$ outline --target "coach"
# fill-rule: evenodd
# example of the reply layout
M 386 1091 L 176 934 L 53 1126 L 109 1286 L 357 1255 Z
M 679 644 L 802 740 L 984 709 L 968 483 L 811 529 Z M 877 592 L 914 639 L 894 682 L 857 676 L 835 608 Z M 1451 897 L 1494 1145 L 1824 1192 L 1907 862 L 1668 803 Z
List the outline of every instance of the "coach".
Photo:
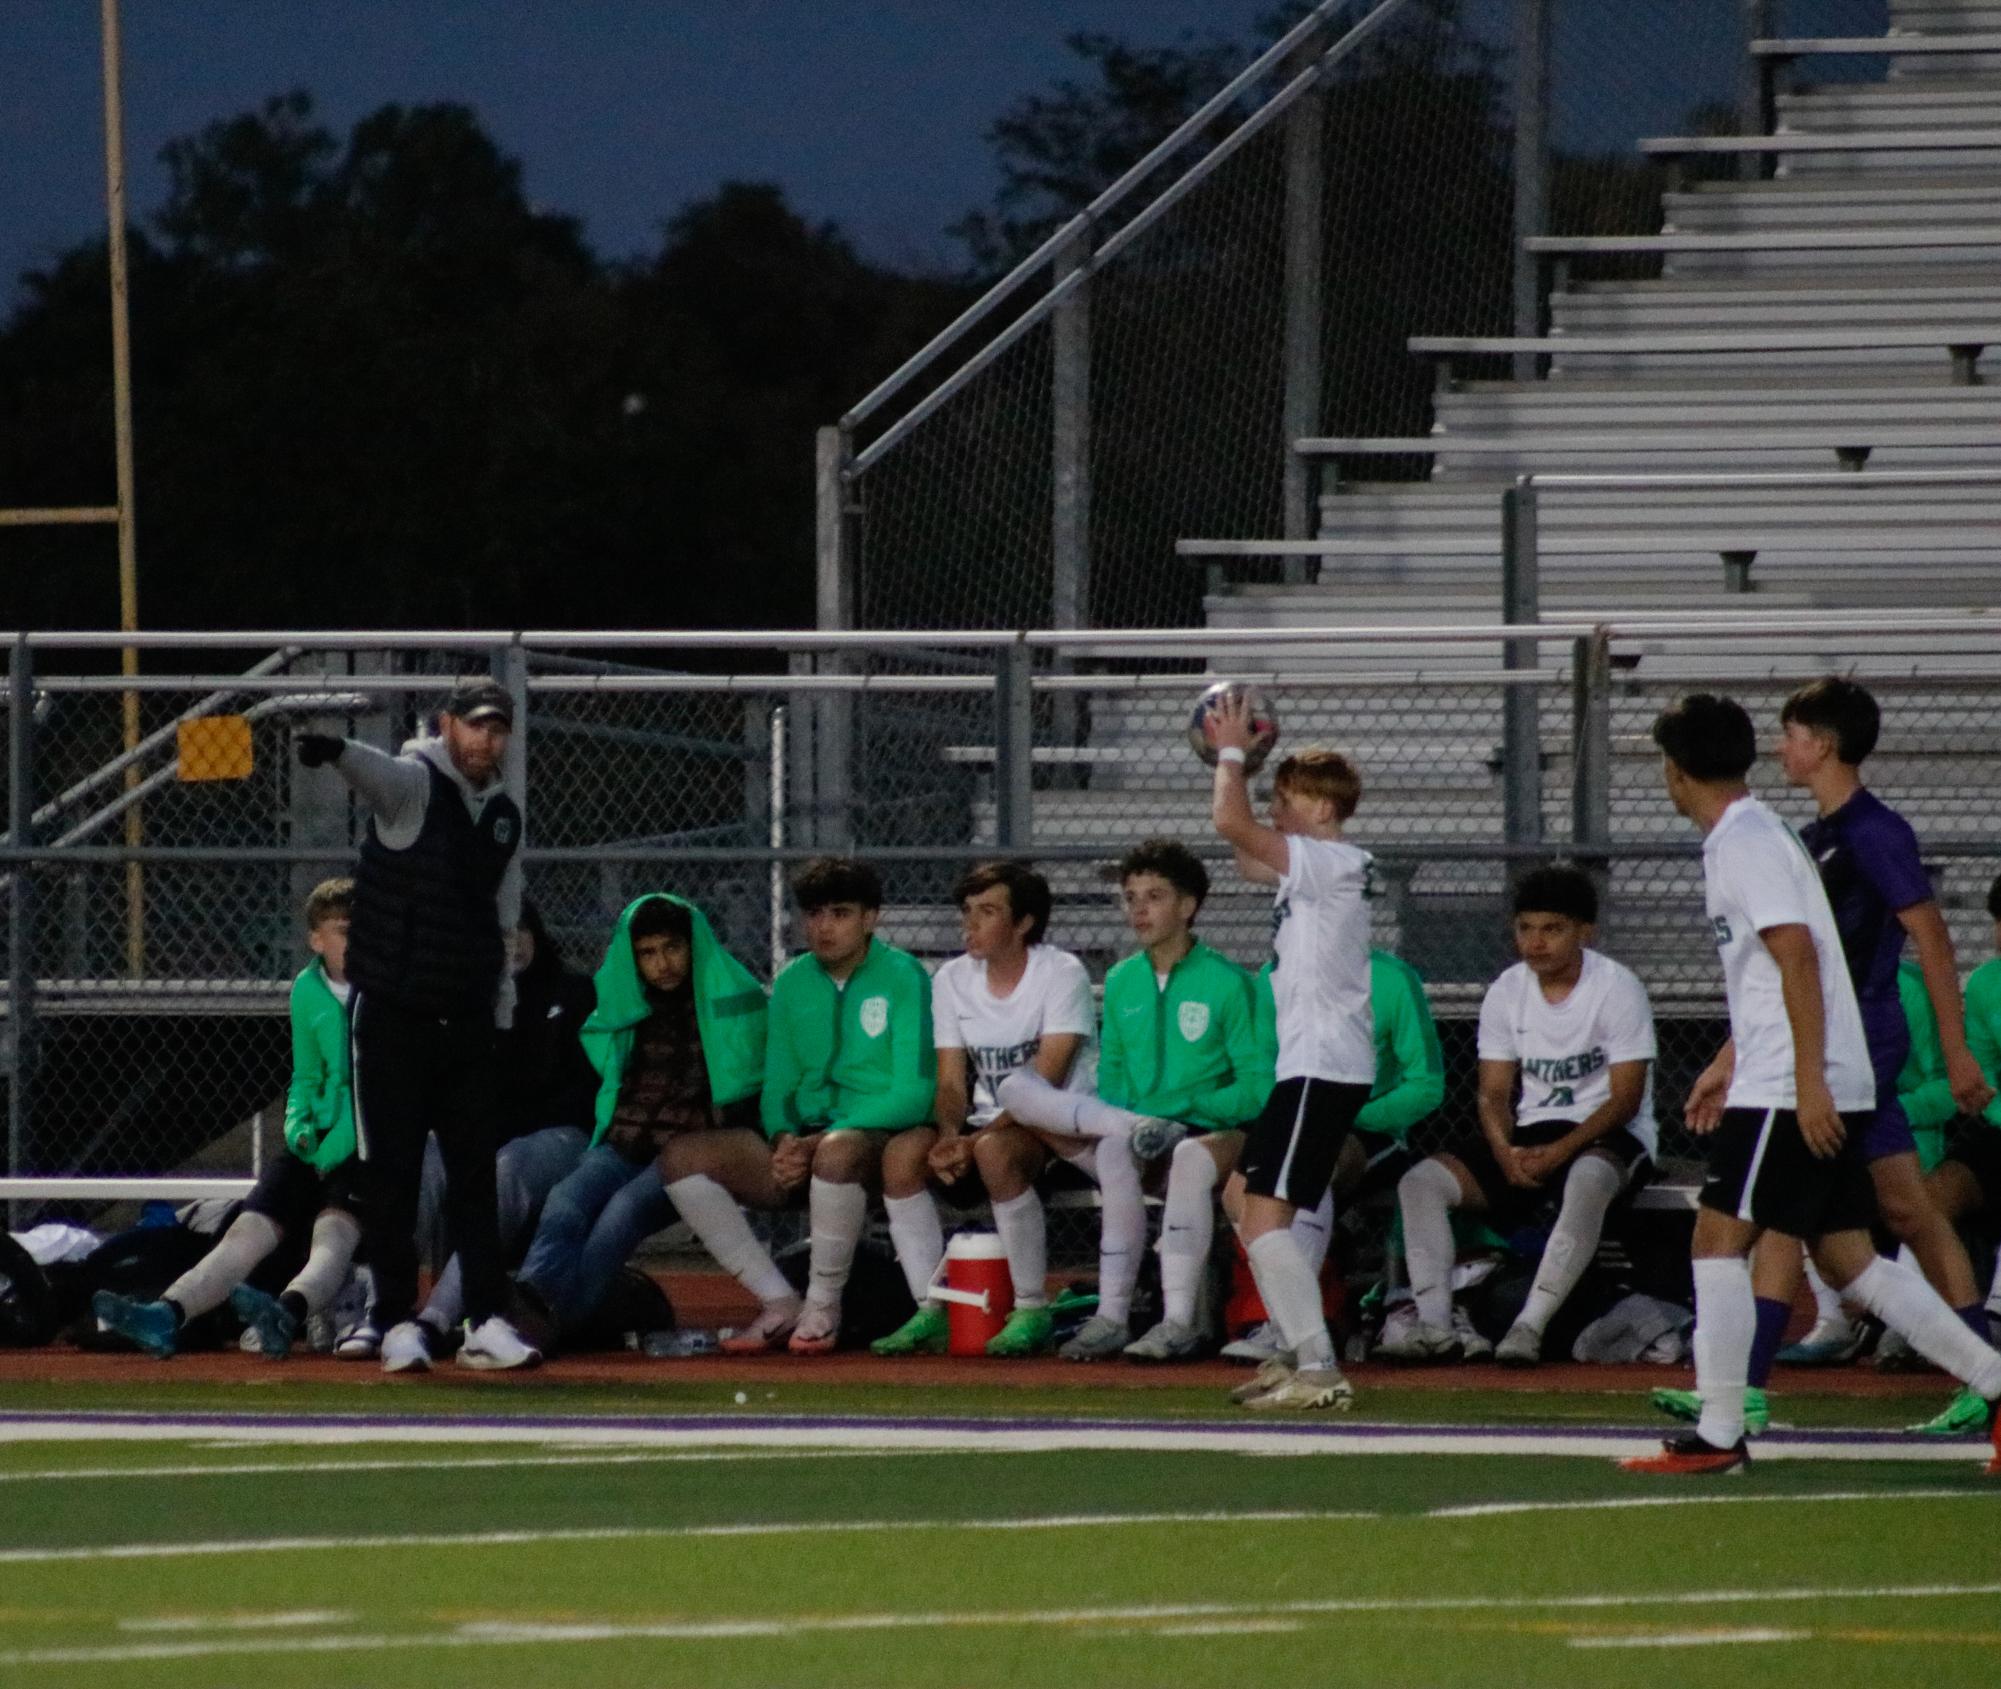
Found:
M 484 676 L 459 681 L 442 709 L 436 736 L 413 739 L 397 757 L 361 743 L 322 735 L 301 735 L 297 753 L 306 766 L 332 765 L 371 811 L 357 875 L 348 961 L 356 1127 L 366 1195 L 364 1226 L 376 1282 L 370 1320 L 387 1371 L 424 1370 L 431 1361 L 423 1330 L 413 1319 L 417 1287 L 415 1228 L 425 1138 L 436 1132 L 446 1173 L 446 1219 L 463 1271 L 466 1337 L 459 1358 L 469 1366 L 502 1369 L 533 1365 L 540 1358 L 504 1317 L 506 1287 L 496 1236 L 493 1074 L 505 955 L 498 903 L 501 881 L 520 841 L 521 811 L 503 788 L 500 766 L 513 726 L 513 699 L 496 681 Z

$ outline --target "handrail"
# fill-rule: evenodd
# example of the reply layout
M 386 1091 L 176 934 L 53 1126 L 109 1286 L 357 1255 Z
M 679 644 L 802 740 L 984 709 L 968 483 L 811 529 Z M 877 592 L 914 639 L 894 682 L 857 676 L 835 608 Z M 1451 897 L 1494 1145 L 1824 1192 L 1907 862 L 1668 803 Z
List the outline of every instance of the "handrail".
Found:
M 1056 309 L 1098 269 L 1136 239 L 1162 215 L 1278 117 L 1406 4 L 1408 0 L 1381 0 L 1377 6 L 1321 56 L 1281 88 L 1200 161 L 1124 225 L 1074 271 L 1064 277 L 899 418 L 842 469 L 843 478 L 851 481 L 871 467 Z M 1088 208 L 1044 245 L 1070 240 L 1094 216 Z M 842 421 L 842 429 L 851 429 L 857 414 L 851 411 Z M 1041 248 L 1031 262 L 1041 262 Z
M 845 429 L 859 424 L 1020 288 L 1027 277 L 1047 263 L 1075 236 L 1114 208 L 1127 193 L 1177 153 L 1244 92 L 1352 0 L 1320 0 L 1305 16 L 1147 153 L 1039 245 L 998 282 L 845 413 L 840 422 Z M 1401 6 L 1405 0 L 1382 0 L 1378 12 Z

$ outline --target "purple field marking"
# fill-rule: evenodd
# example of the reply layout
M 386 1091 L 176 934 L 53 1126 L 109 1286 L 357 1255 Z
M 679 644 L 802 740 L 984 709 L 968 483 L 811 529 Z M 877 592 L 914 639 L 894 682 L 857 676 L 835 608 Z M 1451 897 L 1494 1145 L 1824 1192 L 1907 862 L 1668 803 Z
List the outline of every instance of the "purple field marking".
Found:
M 25 1410 L 0 1412 L 0 1424 L 152 1424 L 165 1436 L 188 1430 L 284 1428 L 329 1429 L 348 1427 L 389 1430 L 450 1425 L 461 1429 L 532 1430 L 608 1430 L 645 1432 L 886 1429 L 986 1433 L 1098 1430 L 1114 1432 L 1231 1434 L 1262 1438 L 1279 1435 L 1334 1443 L 1413 1435 L 1517 1439 L 1526 1442 L 1555 1437 L 1627 1442 L 1651 1434 L 1647 1427 L 1477 1426 L 1426 1424 L 1294 1424 L 1259 1421 L 1154 1420 L 1044 1417 L 1004 1418 L 865 1415 L 673 1415 L 657 1416 L 389 1414 L 293 1414 L 124 1412 L 105 1410 L 71 1412 Z M 1881 1430 L 1800 1430 L 1769 1432 L 1758 1440 L 1764 1447 L 1823 1444 L 1904 1446 L 1910 1439 L 1901 1432 Z

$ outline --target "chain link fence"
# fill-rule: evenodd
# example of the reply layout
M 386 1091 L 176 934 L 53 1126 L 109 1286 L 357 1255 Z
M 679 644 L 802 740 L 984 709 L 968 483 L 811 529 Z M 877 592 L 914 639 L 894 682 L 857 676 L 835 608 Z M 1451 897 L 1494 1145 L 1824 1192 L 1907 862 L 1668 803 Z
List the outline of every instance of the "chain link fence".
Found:
M 1791 659 L 1739 634 L 1648 626 L 1607 631 L 1610 667 L 1590 663 L 1591 630 L 1544 631 L 1536 669 L 1503 671 L 1501 636 L 1447 633 L 1427 664 L 1385 640 L 1262 642 L 1232 657 L 1224 636 L 1183 635 L 1134 649 L 1046 639 L 847 645 L 825 674 L 773 674 L 773 648 L 703 649 L 699 674 L 660 650 L 620 663 L 517 643 L 527 827 L 526 884 L 571 966 L 593 970 L 617 912 L 641 891 L 672 888 L 701 902 L 729 946 L 765 979 L 799 941 L 784 884 L 802 856 L 847 848 L 878 861 L 889 893 L 882 933 L 935 965 L 960 947 L 951 883 L 970 861 L 1005 853 L 1037 860 L 1057 892 L 1051 940 L 1081 953 L 1096 978 L 1131 947 L 1111 866 L 1139 838 L 1178 836 L 1211 858 L 1217 885 L 1200 923 L 1207 940 L 1250 966 L 1267 953 L 1270 898 L 1233 875 L 1207 825 L 1208 779 L 1184 740 L 1203 643 L 1214 667 L 1256 674 L 1283 719 L 1286 745 L 1333 744 L 1356 759 L 1366 784 L 1352 833 L 1382 864 L 1374 937 L 1425 977 L 1451 1069 L 1447 1105 L 1419 1141 L 1471 1125 L 1472 1026 L 1485 985 L 1512 958 L 1505 905 L 1511 869 L 1551 855 L 1576 854 L 1602 870 L 1608 895 L 1600 943 L 1648 980 L 1661 1025 L 1660 1103 L 1673 1147 L 1680 1095 L 1721 1034 L 1720 978 L 1702 917 L 1698 843 L 1662 797 L 1649 724 L 1671 698 L 1713 676 L 1770 732 L 1796 678 L 1824 671 L 1831 635 Z M 300 910 L 313 883 L 349 867 L 365 821 L 336 775 L 297 766 L 292 741 L 301 730 L 347 732 L 393 748 L 437 706 L 452 673 L 490 659 L 486 650 L 292 651 L 252 675 L 152 676 L 140 682 L 140 752 L 123 755 L 123 682 L 22 642 L 16 648 L 12 813 L 33 823 L 5 852 L 7 1172 L 16 1177 L 243 1175 L 275 1147 L 287 1071 L 286 984 L 306 958 Z M 1871 781 L 1918 825 L 1964 968 L 1987 956 L 1986 890 L 2001 862 L 2001 758 L 1993 739 L 2001 676 L 1976 619 L 1922 636 L 1848 634 L 1847 661 L 1879 690 L 1887 725 Z M 1532 817 L 1510 816 L 1506 696 L 1526 688 L 1537 705 Z M 1795 821 L 1811 809 L 1764 764 L 1756 788 Z M 1579 807 L 1579 780 L 1604 768 L 1603 812 Z M 828 737 L 848 744 L 851 767 L 828 779 Z

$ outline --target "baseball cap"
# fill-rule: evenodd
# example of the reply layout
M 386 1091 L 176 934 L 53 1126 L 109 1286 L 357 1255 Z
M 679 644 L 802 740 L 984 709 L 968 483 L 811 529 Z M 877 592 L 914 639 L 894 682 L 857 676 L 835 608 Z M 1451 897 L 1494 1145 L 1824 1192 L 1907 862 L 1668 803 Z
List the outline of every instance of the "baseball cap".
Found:
M 511 727 L 514 713 L 513 700 L 509 692 L 490 676 L 475 676 L 459 679 L 444 705 L 444 712 L 467 722 L 496 718 Z

